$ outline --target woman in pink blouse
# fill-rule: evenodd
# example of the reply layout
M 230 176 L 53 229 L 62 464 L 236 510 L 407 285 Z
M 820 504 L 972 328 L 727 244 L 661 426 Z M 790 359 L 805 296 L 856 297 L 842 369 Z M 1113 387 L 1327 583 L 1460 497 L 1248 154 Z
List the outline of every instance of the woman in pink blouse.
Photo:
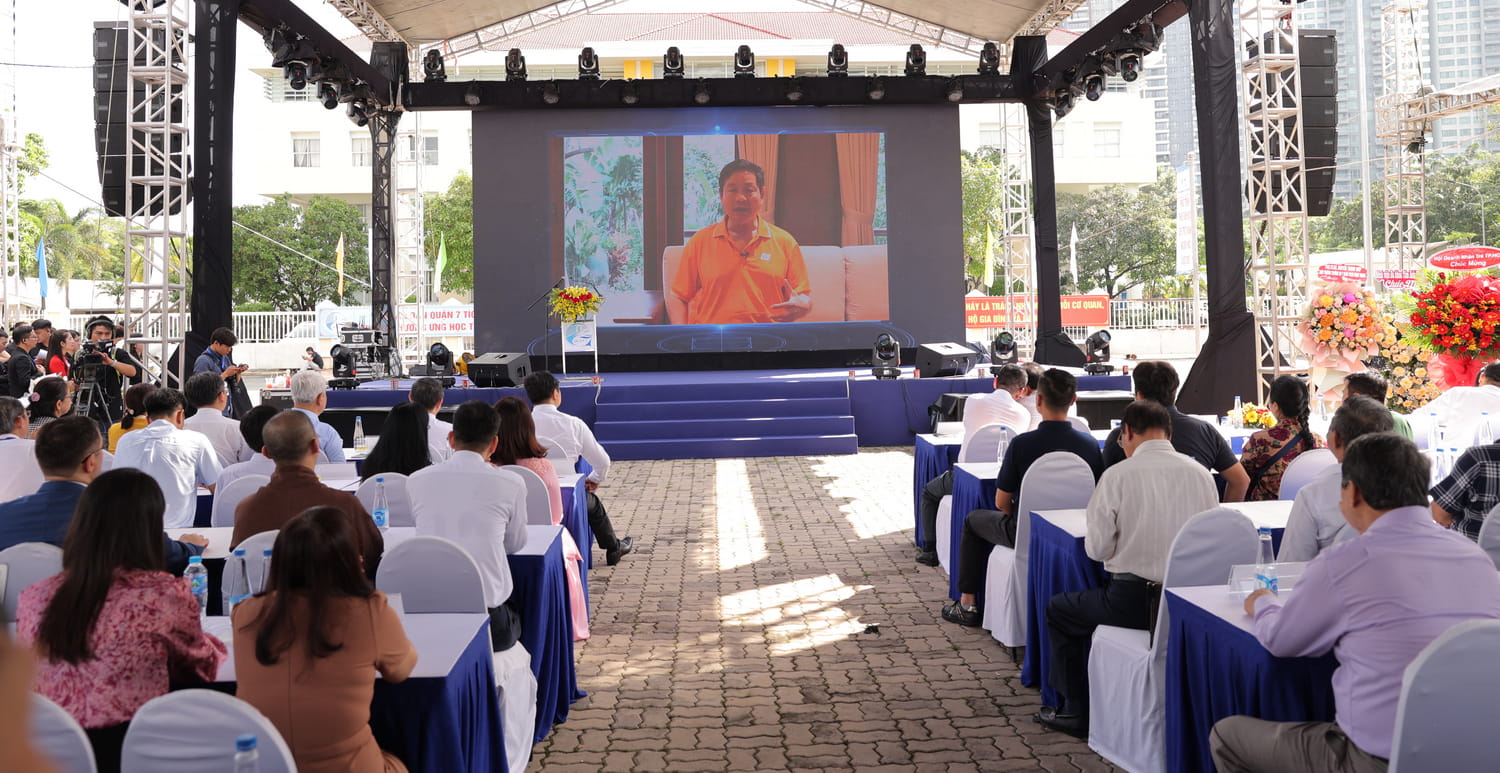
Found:
M 83 493 L 63 547 L 62 573 L 31 585 L 19 594 L 18 631 L 21 640 L 34 642 L 40 660 L 35 690 L 58 704 L 80 722 L 91 740 L 100 772 L 119 770 L 120 746 L 132 716 L 146 702 L 167 692 L 171 681 L 212 681 L 227 653 L 224 643 L 202 631 L 198 607 L 185 580 L 164 573 L 162 522 L 165 505 L 161 489 L 152 478 L 136 469 L 118 469 L 100 475 Z
M 1277 500 L 1283 473 L 1289 464 L 1304 451 L 1326 447 L 1323 438 L 1308 428 L 1309 408 L 1309 389 L 1302 380 L 1294 376 L 1284 375 L 1274 380 L 1268 395 L 1268 409 L 1277 420 L 1277 424 L 1271 428 L 1258 431 L 1247 439 L 1242 450 L 1241 463 L 1251 480 L 1244 501 Z
M 534 423 L 528 405 L 518 397 L 510 396 L 499 399 L 495 406 L 501 418 L 497 448 L 489 461 L 498 465 L 519 465 L 536 473 L 547 486 L 552 522 L 555 526 L 561 524 L 562 514 L 561 490 L 555 469 L 545 458 L 547 451 L 537 440 Z M 568 578 L 575 641 L 589 638 L 588 612 L 582 584 L 582 555 L 570 533 L 565 528 L 562 534 L 566 573 Z

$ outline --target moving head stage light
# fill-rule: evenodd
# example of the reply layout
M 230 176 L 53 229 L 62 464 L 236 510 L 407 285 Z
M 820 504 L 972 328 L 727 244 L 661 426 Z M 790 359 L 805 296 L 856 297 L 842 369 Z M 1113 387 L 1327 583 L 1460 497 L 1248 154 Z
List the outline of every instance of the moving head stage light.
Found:
M 876 338 L 872 348 L 872 375 L 877 379 L 894 379 L 899 378 L 900 345 L 893 336 L 887 333 L 882 333 Z

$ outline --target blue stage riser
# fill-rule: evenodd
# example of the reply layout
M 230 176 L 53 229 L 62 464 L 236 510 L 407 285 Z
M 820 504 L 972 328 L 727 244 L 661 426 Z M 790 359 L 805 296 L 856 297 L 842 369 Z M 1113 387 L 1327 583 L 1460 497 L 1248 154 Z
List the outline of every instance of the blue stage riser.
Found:
M 676 440 L 620 441 L 606 444 L 612 458 L 626 460 L 697 458 L 733 458 L 740 457 L 844 455 L 857 453 L 858 442 L 854 434 L 831 436 L 810 436 Z
M 831 398 L 806 398 L 802 399 L 780 398 L 761 400 L 722 400 L 678 402 L 601 402 L 596 405 L 596 424 L 629 420 L 729 419 L 759 417 L 797 417 L 838 415 L 849 410 L 850 400 L 846 397 Z
M 608 447 L 618 441 L 801 436 L 810 435 L 854 435 L 853 416 L 799 416 L 794 417 L 726 418 L 663 421 L 657 420 L 634 422 L 596 422 L 594 429 L 597 439 Z

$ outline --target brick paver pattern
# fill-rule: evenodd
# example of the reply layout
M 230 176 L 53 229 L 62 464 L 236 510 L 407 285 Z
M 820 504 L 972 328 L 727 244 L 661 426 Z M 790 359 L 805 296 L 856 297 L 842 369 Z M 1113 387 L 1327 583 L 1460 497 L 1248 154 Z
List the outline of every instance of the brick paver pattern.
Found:
M 869 447 L 852 456 L 622 462 L 612 467 L 608 485 L 600 490 L 619 535 L 634 535 L 638 551 L 608 568 L 598 550 L 590 581 L 593 637 L 576 648 L 580 686 L 589 694 L 534 752 L 530 770 L 683 771 L 859 770 L 863 771 L 1100 771 L 1113 769 L 1079 740 L 1041 728 L 1034 720 L 1040 693 L 1019 684 L 1019 668 L 987 631 L 948 624 L 937 615 L 948 588 L 943 573 L 914 563 L 911 450 Z

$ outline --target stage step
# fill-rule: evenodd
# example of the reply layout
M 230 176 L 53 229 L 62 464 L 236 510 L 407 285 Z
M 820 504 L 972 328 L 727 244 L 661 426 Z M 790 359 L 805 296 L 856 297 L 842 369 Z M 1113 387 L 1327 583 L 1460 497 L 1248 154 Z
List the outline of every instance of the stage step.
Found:
M 750 381 L 726 381 L 646 385 L 610 385 L 606 374 L 605 388 L 601 392 L 599 406 L 617 403 L 641 403 L 761 400 L 777 398 L 789 399 L 838 398 L 848 400 L 848 385 L 845 379 L 785 380 L 761 379 Z
M 857 454 L 858 438 L 852 433 L 836 435 L 808 435 L 726 438 L 627 440 L 604 442 L 612 459 L 623 460 L 759 457 L 774 456 L 809 456 Z
M 742 400 L 707 400 L 672 402 L 599 402 L 596 407 L 596 422 L 607 422 L 667 420 L 758 418 L 777 417 L 836 416 L 848 413 L 850 402 L 846 395 L 837 397 L 781 398 Z
M 785 417 L 712 418 L 704 419 L 638 421 L 597 421 L 593 429 L 599 442 L 609 445 L 615 441 L 729 438 L 758 438 L 837 435 L 854 434 L 853 416 L 802 416 Z

